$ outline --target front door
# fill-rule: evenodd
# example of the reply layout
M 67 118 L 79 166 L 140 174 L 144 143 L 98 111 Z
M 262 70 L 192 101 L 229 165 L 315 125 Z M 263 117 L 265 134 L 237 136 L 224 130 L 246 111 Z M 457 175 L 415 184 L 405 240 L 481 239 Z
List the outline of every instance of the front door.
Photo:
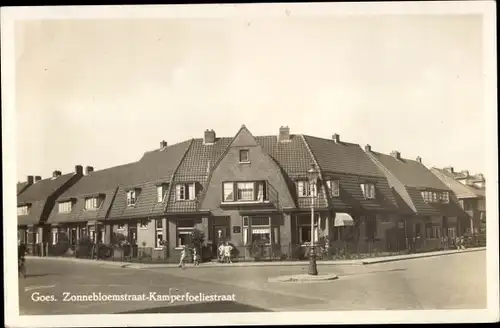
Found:
M 129 243 L 132 245 L 136 245 L 137 243 L 137 227 L 138 226 L 134 225 L 135 226 L 129 225 L 129 229 L 128 233 Z
M 230 239 L 230 230 L 228 226 L 213 226 L 213 234 L 214 238 L 213 247 L 213 251 L 214 257 L 217 257 L 218 252 L 218 248 L 221 242 L 229 241 Z

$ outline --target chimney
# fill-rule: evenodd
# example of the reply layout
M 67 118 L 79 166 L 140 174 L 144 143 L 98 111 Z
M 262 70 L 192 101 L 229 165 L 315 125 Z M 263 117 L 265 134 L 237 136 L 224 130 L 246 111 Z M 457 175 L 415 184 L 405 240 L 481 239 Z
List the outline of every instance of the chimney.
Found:
M 215 143 L 216 135 L 215 131 L 214 130 L 210 130 L 206 129 L 204 133 L 204 144 L 211 144 Z
M 281 126 L 279 130 L 279 134 L 278 141 L 281 142 L 290 141 L 290 128 L 287 126 Z
M 57 178 L 57 177 L 61 176 L 61 171 L 56 170 L 54 171 L 53 172 L 53 178 Z
M 34 176 L 30 175 L 28 176 L 27 177 L 27 183 L 28 185 L 32 185 L 34 181 Z
M 333 134 L 332 136 L 332 140 L 333 139 L 335 143 L 340 143 L 340 135 L 338 134 Z
M 462 173 L 468 177 L 469 175 L 469 171 L 467 170 L 463 170 Z
M 86 170 L 85 174 L 88 175 L 94 171 L 94 168 L 91 166 L 86 166 Z
M 166 144 L 168 143 L 164 140 L 160 142 L 160 149 L 162 149 L 166 148 L 168 144 Z
M 35 183 L 42 180 L 42 177 L 40 176 L 35 176 Z
M 368 143 L 365 147 L 365 152 L 371 152 L 371 147 Z
M 401 160 L 401 155 L 399 151 L 392 151 L 391 154 L 391 156 L 399 160 L 400 158 Z
M 419 155 L 416 159 L 417 162 L 421 164 L 422 164 L 422 159 Z
M 449 172 L 453 174 L 454 172 L 454 168 L 450 166 L 451 167 L 445 167 L 444 169 Z
M 76 165 L 75 168 L 75 173 L 78 174 L 83 175 L 83 166 L 81 165 Z

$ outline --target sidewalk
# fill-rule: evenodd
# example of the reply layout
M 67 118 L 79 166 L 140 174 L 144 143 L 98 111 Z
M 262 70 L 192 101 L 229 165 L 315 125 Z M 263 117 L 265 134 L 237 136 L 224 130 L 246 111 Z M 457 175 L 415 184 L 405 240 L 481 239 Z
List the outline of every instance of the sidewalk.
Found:
M 486 247 L 480 247 L 476 248 L 471 248 L 463 250 L 451 250 L 412 254 L 388 256 L 383 257 L 351 260 L 336 260 L 318 261 L 317 265 L 368 265 L 372 264 L 397 261 L 422 258 L 441 256 L 460 253 L 474 252 L 486 250 Z M 142 263 L 116 262 L 101 260 L 82 259 L 61 257 L 41 257 L 27 256 L 26 259 L 52 260 L 74 262 L 105 266 L 111 266 L 136 269 L 161 268 L 177 268 L 177 264 L 173 263 L 146 264 Z M 275 262 L 236 262 L 232 264 L 223 264 L 215 262 L 209 262 L 200 264 L 199 268 L 242 267 L 258 267 L 262 266 L 266 267 L 273 266 L 308 266 L 308 261 L 277 261 Z M 186 267 L 192 267 L 192 264 L 187 264 Z

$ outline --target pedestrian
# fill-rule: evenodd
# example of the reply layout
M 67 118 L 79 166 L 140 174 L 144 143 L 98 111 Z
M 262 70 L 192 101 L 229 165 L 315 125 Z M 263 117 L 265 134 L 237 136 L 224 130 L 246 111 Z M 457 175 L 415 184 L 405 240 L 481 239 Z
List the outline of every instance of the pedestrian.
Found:
M 218 249 L 219 257 L 219 261 L 223 263 L 225 262 L 225 255 L 224 257 L 225 252 L 224 249 L 225 247 L 223 242 L 220 242 Z
M 465 239 L 462 235 L 462 237 L 460 237 L 460 241 L 461 249 L 464 250 L 466 249 L 465 244 Z
M 186 251 L 186 246 L 182 246 L 181 254 L 180 259 L 180 261 L 178 267 L 184 269 L 185 265 Z
M 233 247 L 228 243 L 230 242 L 226 242 L 226 245 L 224 247 L 224 256 L 227 262 L 232 264 L 231 255 L 231 254 Z
M 199 266 L 199 255 L 197 254 L 197 250 L 195 247 L 193 250 L 193 258 L 194 266 Z

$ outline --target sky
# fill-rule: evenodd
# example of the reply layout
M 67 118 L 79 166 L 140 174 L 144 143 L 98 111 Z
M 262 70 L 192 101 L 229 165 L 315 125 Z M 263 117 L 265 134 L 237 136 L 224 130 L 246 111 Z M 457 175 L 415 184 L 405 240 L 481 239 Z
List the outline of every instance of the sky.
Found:
M 138 160 L 144 152 L 158 148 L 161 139 L 173 144 L 191 138 L 201 138 L 205 129 L 214 129 L 218 136 L 233 137 L 244 123 L 254 135 L 275 135 L 283 124 L 289 126 L 291 132 L 329 138 L 337 132 L 344 141 L 371 145 L 374 151 L 388 153 L 398 149 L 402 157 L 414 159 L 419 155 L 427 167 L 453 166 L 457 170 L 485 172 L 485 119 L 483 68 L 482 21 L 480 15 L 426 15 L 299 17 L 285 14 L 283 18 L 227 19 L 159 19 L 45 20 L 17 22 L 15 26 L 16 93 L 15 104 L 17 119 L 17 180 L 24 181 L 27 175 L 50 176 L 54 170 L 69 172 L 77 165 L 91 165 L 97 170 Z

